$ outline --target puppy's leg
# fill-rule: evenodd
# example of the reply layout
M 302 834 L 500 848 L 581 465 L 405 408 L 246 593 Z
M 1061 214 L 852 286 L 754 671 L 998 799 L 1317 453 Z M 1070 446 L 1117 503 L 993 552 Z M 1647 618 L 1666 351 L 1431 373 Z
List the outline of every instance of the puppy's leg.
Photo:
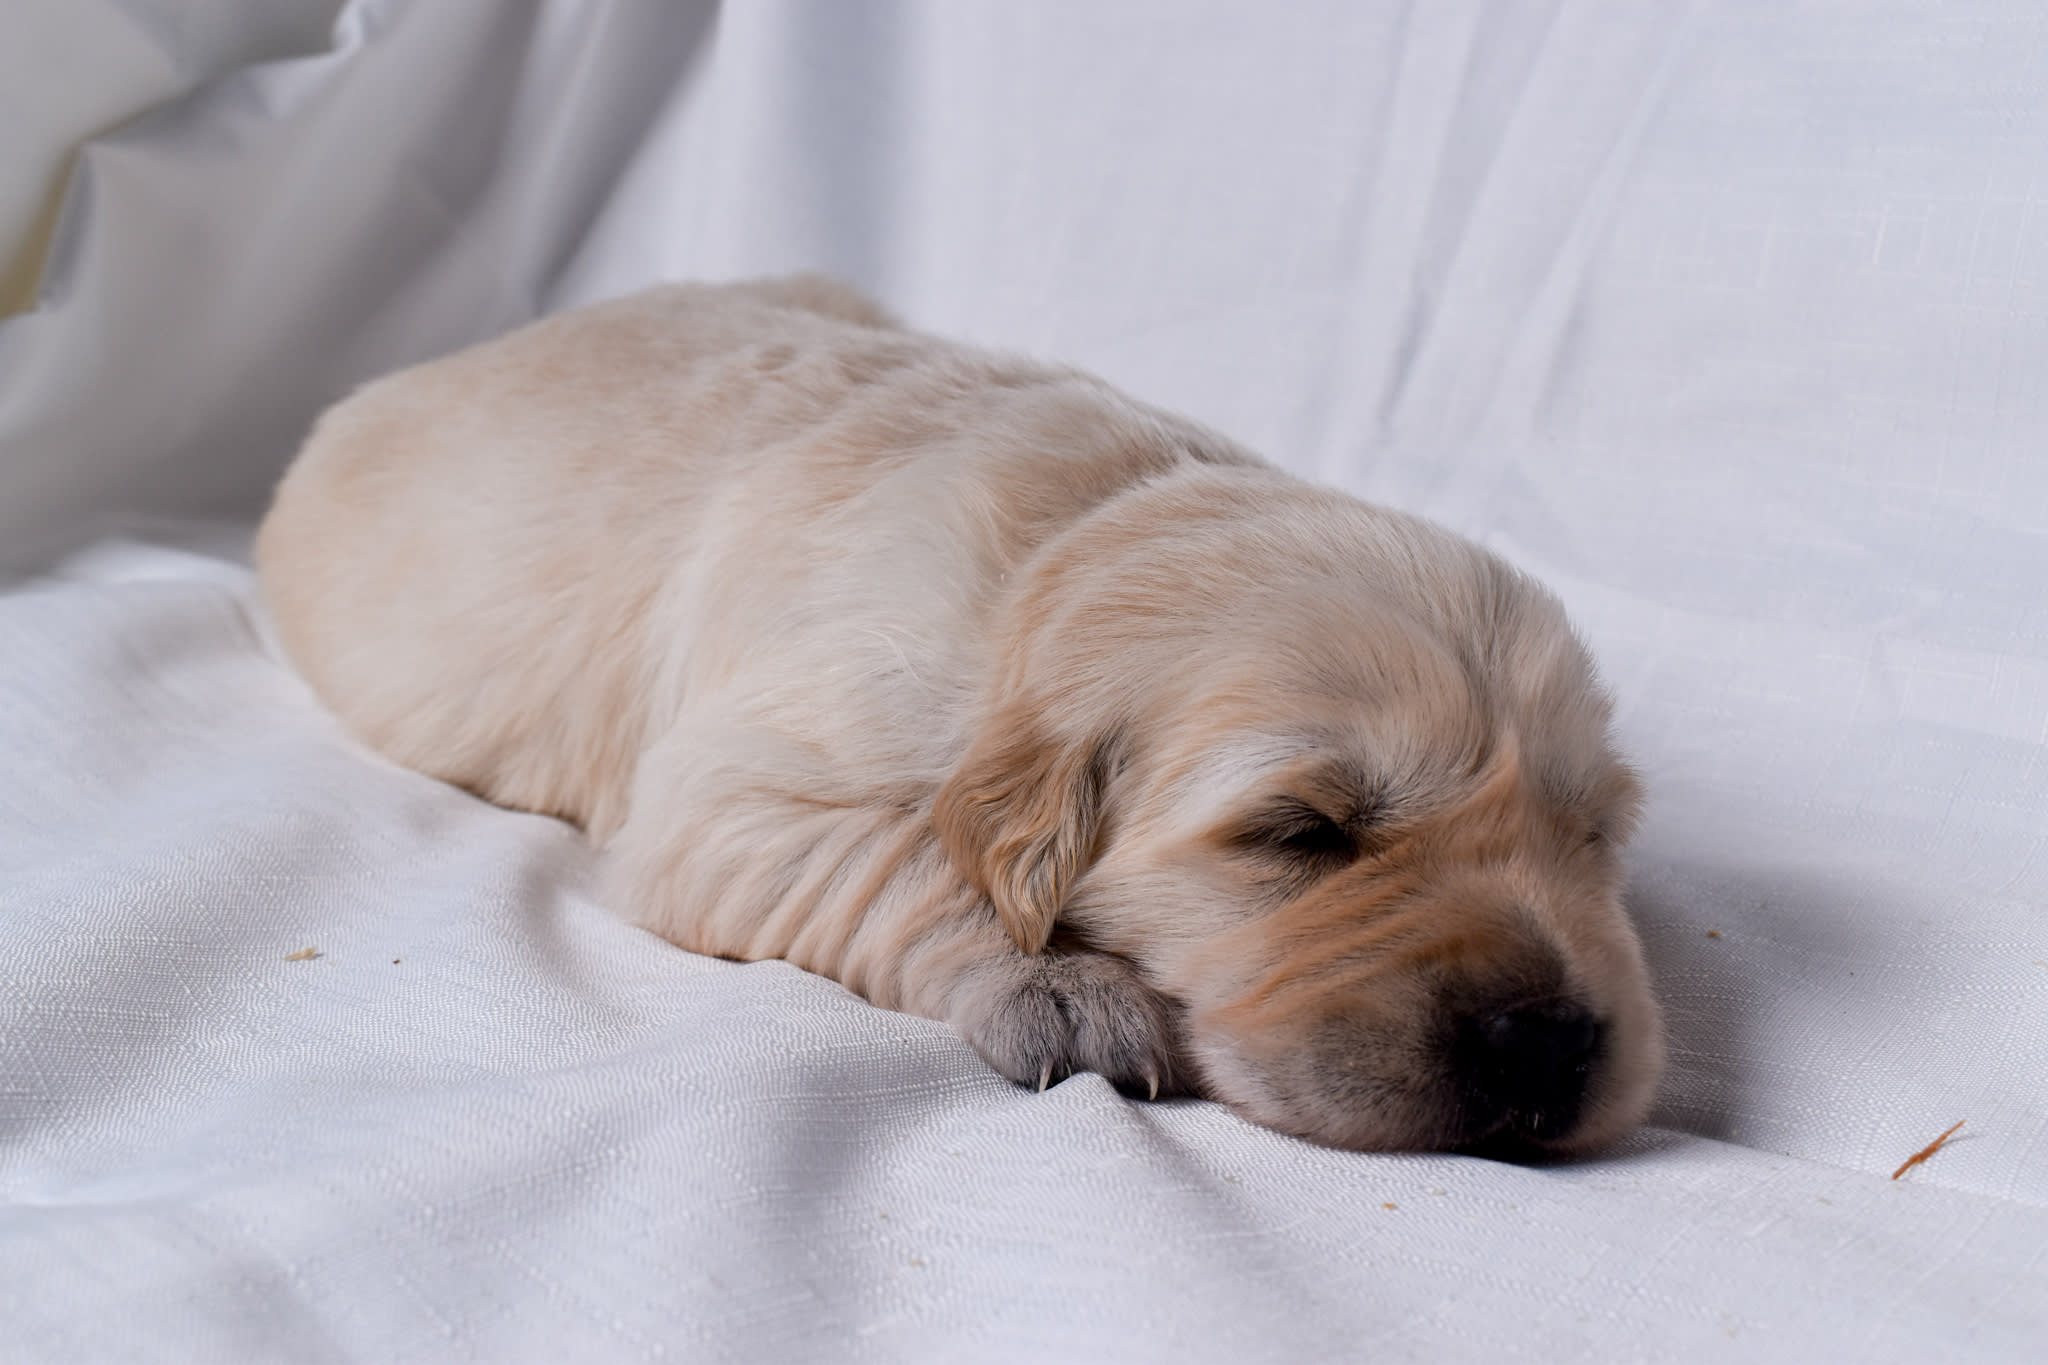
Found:
M 608 844 L 612 902 L 640 923 L 687 949 L 742 960 L 780 958 L 839 981 L 875 1003 L 950 1023 L 997 1071 L 1022 1084 L 1039 1087 L 1078 1071 L 1094 1071 L 1134 1094 L 1156 1095 L 1184 1088 L 1188 1072 L 1177 1056 L 1175 1011 L 1125 960 L 1081 947 L 1055 945 L 1035 954 L 1021 953 L 985 898 L 965 881 L 940 846 L 923 804 L 905 794 L 832 792 L 828 778 L 799 749 L 760 732 L 722 724 L 680 727 L 647 754 L 635 783 L 630 815 Z

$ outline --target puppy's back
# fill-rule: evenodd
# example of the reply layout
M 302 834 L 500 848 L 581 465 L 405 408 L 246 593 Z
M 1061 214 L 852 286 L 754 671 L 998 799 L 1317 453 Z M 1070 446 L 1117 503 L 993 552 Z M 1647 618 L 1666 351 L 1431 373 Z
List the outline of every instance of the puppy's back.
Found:
M 902 330 L 858 293 L 816 276 L 719 286 L 671 285 L 565 315 L 368 385 L 322 417 L 280 489 L 257 542 L 264 591 L 284 646 L 326 703 L 385 755 L 502 803 L 575 819 L 601 839 L 621 821 L 634 763 L 690 691 L 860 667 L 865 651 L 911 678 L 969 678 L 990 593 L 1045 537 L 1135 480 L 1183 461 L 1252 462 L 1232 446 L 1073 372 L 990 355 Z M 882 689 L 866 688 L 874 723 L 849 718 L 839 732 L 879 745 L 902 710 Z M 941 731 L 942 697 L 921 699 L 920 732 Z

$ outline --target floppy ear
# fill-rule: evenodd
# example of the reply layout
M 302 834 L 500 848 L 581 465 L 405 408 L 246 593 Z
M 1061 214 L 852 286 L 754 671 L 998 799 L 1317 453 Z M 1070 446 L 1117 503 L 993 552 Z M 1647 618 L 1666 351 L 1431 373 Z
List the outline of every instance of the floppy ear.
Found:
M 1050 739 L 1022 705 L 998 709 L 938 795 L 932 817 L 948 855 L 970 882 L 990 899 L 1003 925 L 1022 951 L 1030 955 L 1044 949 L 1072 884 L 1093 860 L 1110 757 L 1111 743 L 1072 744 Z

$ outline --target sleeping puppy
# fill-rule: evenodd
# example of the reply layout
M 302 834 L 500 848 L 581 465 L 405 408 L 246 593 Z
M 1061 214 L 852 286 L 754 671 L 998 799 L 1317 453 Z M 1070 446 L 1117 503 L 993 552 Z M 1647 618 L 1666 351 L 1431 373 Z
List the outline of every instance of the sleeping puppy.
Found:
M 368 386 L 323 416 L 280 489 L 258 540 L 263 590 L 287 653 L 348 726 L 387 756 L 500 803 L 575 821 L 604 849 L 611 901 L 683 948 L 736 959 L 785 958 L 886 1006 L 949 1022 L 1003 1075 L 1030 1086 L 1089 1069 L 1138 1094 L 1203 1093 L 1268 1126 L 1339 1147 L 1590 1151 L 1642 1118 L 1661 1066 L 1660 1030 L 1637 940 L 1617 894 L 1638 784 L 1609 744 L 1606 697 L 1555 599 L 1511 568 L 1443 530 L 1286 476 L 1221 438 L 1072 371 L 985 353 L 904 330 L 842 285 L 800 277 L 727 286 L 675 285 L 566 315 Z

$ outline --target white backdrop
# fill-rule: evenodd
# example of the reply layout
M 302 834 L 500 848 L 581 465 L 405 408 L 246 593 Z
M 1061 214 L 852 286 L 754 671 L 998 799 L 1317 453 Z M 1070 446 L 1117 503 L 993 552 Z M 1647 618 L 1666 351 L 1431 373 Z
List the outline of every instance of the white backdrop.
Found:
M 1811 1359 L 2039 1359 L 2048 1338 L 2048 464 L 2048 28 L 2025 2 L 1671 4 L 905 0 L 457 5 L 361 0 L 343 7 L 330 50 L 226 73 L 81 157 L 35 313 L 0 321 L 0 565 L 62 565 L 0 607 L 0 1322 L 27 1359 Z M 801 267 L 840 271 L 922 326 L 1081 363 L 1313 476 L 1448 521 L 1556 585 L 1600 654 L 1653 797 L 1632 891 L 1669 1019 L 1674 1068 L 1651 1127 L 1609 1160 L 1555 1168 L 1319 1152 L 1197 1104 L 1131 1105 L 1088 1076 L 1033 1096 L 1002 1084 L 942 1027 L 880 1012 L 792 968 L 695 960 L 620 925 L 586 898 L 587 859 L 575 836 L 388 767 L 350 744 L 268 654 L 234 545 L 313 411 L 359 379 L 559 307 L 655 280 Z M 89 542 L 174 519 L 208 554 Z M 1896 1184 L 1897 1163 L 1960 1118 L 1956 1140 Z

